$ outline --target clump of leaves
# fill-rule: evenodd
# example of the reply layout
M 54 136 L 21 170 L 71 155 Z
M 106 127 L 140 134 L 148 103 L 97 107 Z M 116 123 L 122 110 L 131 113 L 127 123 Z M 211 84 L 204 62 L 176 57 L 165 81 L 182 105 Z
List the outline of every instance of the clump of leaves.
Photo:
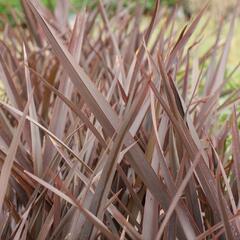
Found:
M 192 36 L 203 14 L 207 14 L 206 6 L 180 31 L 176 29 L 177 9 L 173 9 L 171 14 L 160 8 L 157 0 L 148 28 L 142 31 L 141 21 L 144 9 L 140 4 L 132 14 L 119 3 L 111 20 L 103 3 L 99 1 L 98 8 L 89 12 L 83 10 L 76 16 L 73 28 L 69 26 L 67 0 L 59 0 L 54 11 L 50 12 L 36 0 L 21 0 L 27 27 L 20 24 L 11 27 L 6 23 L 1 35 L 0 73 L 7 99 L 1 100 L 0 117 L 0 154 L 1 170 L 0 179 L 1 239 L 191 239 L 216 239 L 223 235 L 228 239 L 240 239 L 239 220 L 240 172 L 238 117 L 237 106 L 239 98 L 239 89 L 224 90 L 226 85 L 231 79 L 225 73 L 238 6 L 229 24 L 229 32 L 223 44 L 220 40 L 221 24 L 218 30 L 215 43 L 203 55 L 196 59 L 191 53 L 202 43 L 201 38 L 207 22 L 197 35 Z M 228 111 L 225 122 L 219 122 L 220 116 Z M 18 22 L 23 21 L 18 14 L 14 19 Z

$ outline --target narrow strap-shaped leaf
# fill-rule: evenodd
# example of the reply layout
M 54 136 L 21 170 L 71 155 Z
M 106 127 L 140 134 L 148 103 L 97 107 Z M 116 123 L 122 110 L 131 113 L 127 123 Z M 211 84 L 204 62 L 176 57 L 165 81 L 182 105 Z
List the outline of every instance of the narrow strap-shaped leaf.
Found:
M 1 188 L 0 197 L 0 211 L 2 211 L 4 199 L 6 194 L 8 185 L 9 179 L 11 175 L 11 172 L 17 149 L 18 145 L 19 145 L 20 139 L 26 118 L 29 108 L 29 106 L 32 100 L 33 94 L 33 92 L 32 92 L 27 104 L 26 105 L 22 116 L 20 120 L 15 134 L 9 147 L 8 152 L 1 170 L 0 181 L 0 190 Z
M 33 157 L 34 173 L 38 175 L 39 177 L 42 173 L 43 167 L 42 165 L 43 163 L 42 154 L 41 141 L 39 129 L 38 127 L 31 123 L 30 122 L 31 130 L 32 149 Z M 30 98 L 32 89 L 32 86 L 30 77 L 30 73 L 28 67 L 28 60 L 26 50 L 24 45 L 23 44 L 24 60 L 24 64 L 25 62 L 24 68 L 25 72 L 25 76 L 27 84 L 27 88 L 28 98 Z M 29 113 L 30 117 L 31 117 L 37 121 L 38 121 L 38 119 L 35 105 L 34 101 L 34 97 L 29 108 Z

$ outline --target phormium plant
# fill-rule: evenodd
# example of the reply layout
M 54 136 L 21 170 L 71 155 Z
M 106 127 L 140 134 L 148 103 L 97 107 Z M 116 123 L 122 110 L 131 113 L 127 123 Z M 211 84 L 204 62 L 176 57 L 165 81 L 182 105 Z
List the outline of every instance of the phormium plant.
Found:
M 197 28 L 202 16 L 208 15 L 206 5 L 179 33 L 177 8 L 169 10 L 160 7 L 157 0 L 147 27 L 142 31 L 144 6 L 137 5 L 135 11 L 130 10 L 119 1 L 110 18 L 106 7 L 101 0 L 95 9 L 83 9 L 76 17 L 72 28 L 68 22 L 68 0 L 58 0 L 54 11 L 49 11 L 36 0 L 21 0 L 23 15 L 11 11 L 15 24 L 11 26 L 3 17 L 0 45 L 0 67 L 1 79 L 6 97 L 0 101 L 0 160 L 1 165 L 0 184 L 0 231 L 1 239 L 135 239 L 217 239 L 224 236 L 228 239 L 240 239 L 239 211 L 240 181 L 240 145 L 237 106 L 239 99 L 239 89 L 224 90 L 238 66 L 229 75 L 225 74 L 235 22 L 238 12 L 238 4 L 229 24 L 229 31 L 223 43 L 221 39 L 222 23 L 217 29 L 216 40 L 203 55 L 196 57 L 193 52 L 204 42 L 202 36 L 208 25 L 207 17 L 201 29 Z M 220 120 L 222 113 L 230 110 L 224 122 Z

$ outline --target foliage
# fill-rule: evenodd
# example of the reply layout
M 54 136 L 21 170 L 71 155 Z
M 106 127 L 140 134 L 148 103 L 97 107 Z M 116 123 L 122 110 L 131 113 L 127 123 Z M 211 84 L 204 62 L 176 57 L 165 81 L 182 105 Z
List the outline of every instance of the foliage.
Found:
M 228 239 L 240 239 L 238 225 L 240 190 L 239 111 L 238 106 L 240 90 L 227 87 L 238 66 L 231 72 L 227 71 L 228 58 L 233 37 L 237 10 L 231 16 L 226 39 L 218 38 L 223 27 L 220 23 L 212 45 L 202 53 L 195 54 L 196 48 L 203 43 L 202 36 L 208 24 L 208 18 L 202 18 L 206 14 L 206 6 L 183 28 L 179 30 L 177 9 L 159 11 L 159 2 L 153 7 L 151 20 L 143 30 L 144 9 L 138 7 L 133 11 L 123 5 L 111 9 L 115 13 L 110 16 L 101 0 L 96 8 L 87 10 L 81 9 L 72 28 L 68 22 L 68 11 L 65 0 L 51 12 L 36 0 L 22 0 L 23 15 L 11 12 L 15 25 L 9 25 L 6 19 L 1 33 L 0 74 L 7 98 L 0 101 L 0 208 L 1 212 L 0 239 L 135 239 L 217 239 L 224 235 Z

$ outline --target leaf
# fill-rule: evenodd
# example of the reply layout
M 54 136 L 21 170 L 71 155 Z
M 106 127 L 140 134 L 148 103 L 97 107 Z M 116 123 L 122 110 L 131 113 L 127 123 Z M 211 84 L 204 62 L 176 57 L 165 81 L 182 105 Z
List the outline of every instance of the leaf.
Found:
M 20 97 L 18 93 L 16 88 L 15 83 L 14 83 L 10 73 L 7 65 L 2 55 L 3 54 L 0 54 L 0 58 L 1 66 L 0 71 L 1 69 L 1 79 L 3 82 L 5 89 L 10 100 L 12 104 L 16 107 L 18 107 L 22 109 L 22 101 L 21 103 Z
M 57 189 L 43 180 L 36 176 L 26 171 L 25 172 L 26 174 L 49 190 L 56 194 L 60 197 L 74 206 L 77 206 L 85 216 L 88 219 L 103 233 L 104 233 L 107 238 L 111 240 L 112 239 L 118 239 L 118 237 L 117 237 L 110 232 L 109 231 L 105 225 L 100 221 L 90 212 L 81 206 L 76 200 L 71 197 L 70 197 L 61 191 Z
M 234 105 L 233 109 L 232 126 L 232 133 L 233 141 L 232 145 L 233 159 L 234 159 L 233 164 L 235 173 L 236 181 L 238 192 L 238 196 L 240 196 L 240 152 L 239 148 L 240 146 L 240 142 L 238 126 L 236 113 L 236 109 Z M 240 203 L 238 200 L 238 208 Z
M 181 34 L 176 44 L 173 48 L 167 60 L 166 69 L 169 70 L 169 69 L 172 65 L 175 59 L 177 54 L 186 44 L 200 20 L 204 12 L 208 6 L 208 2 L 201 10 L 192 22 L 186 31 L 184 30 Z
M 234 232 L 233 234 L 232 229 L 229 223 L 228 217 L 225 207 L 222 194 L 221 189 L 220 183 L 220 179 L 218 179 L 218 190 L 219 206 L 220 210 L 222 219 L 223 220 L 223 224 L 225 229 L 225 233 L 228 240 L 234 239 Z
M 31 103 L 33 95 L 33 92 L 31 92 L 31 95 L 24 109 L 23 115 L 22 116 L 20 120 L 14 136 L 12 140 L 6 157 L 4 161 L 3 165 L 1 169 L 0 182 L 0 190 L 1 188 L 0 197 L 0 211 L 2 211 L 4 199 L 7 191 L 8 184 L 11 174 L 11 172 L 15 156 L 22 132 L 28 111 L 30 103 Z
M 26 116 L 26 120 L 27 119 L 33 123 L 45 132 L 58 143 L 71 153 L 74 157 L 82 163 L 84 167 L 90 171 L 92 171 L 91 170 L 88 165 L 77 156 L 75 152 L 70 149 L 64 142 L 59 139 L 52 133 L 36 121 L 30 117 L 28 116 Z M 9 105 L 5 103 L 0 101 L 1 104 L 14 113 L 18 115 L 23 116 L 23 113 L 20 111 Z
M 173 199 L 162 223 L 161 224 L 160 228 L 157 235 L 156 240 L 160 240 L 163 233 L 164 229 L 170 218 L 173 212 L 177 205 L 177 204 L 181 197 L 185 188 L 187 185 L 196 167 L 199 162 L 200 158 L 201 158 L 199 153 L 193 162 L 192 166 L 191 166 L 182 182 L 178 188 L 175 195 Z M 189 239 L 191 239 L 190 237 Z
M 33 157 L 34 173 L 38 175 L 39 176 L 41 176 L 43 169 L 43 165 L 42 167 L 43 161 L 42 157 L 41 140 L 40 135 L 39 128 L 32 123 L 30 123 L 31 129 L 32 150 Z M 27 88 L 28 98 L 30 98 L 32 87 L 30 77 L 30 73 L 28 69 L 27 55 L 25 47 L 25 45 L 23 45 L 24 59 L 25 68 L 24 66 L 25 74 L 25 76 L 27 84 Z M 39 121 L 38 120 L 34 99 L 32 99 L 32 101 L 29 107 L 29 113 L 30 117 L 34 119 L 35 121 Z
M 158 135 L 158 131 L 156 121 L 156 116 L 153 98 L 153 93 L 152 91 L 151 98 L 151 109 L 153 125 L 154 130 L 157 144 L 156 146 L 158 155 L 159 156 L 160 168 L 165 181 L 169 192 L 171 196 L 173 196 L 177 190 L 174 184 L 174 182 L 172 177 L 167 166 L 166 162 L 161 145 L 161 143 Z M 198 230 L 195 226 L 194 230 L 194 225 L 191 221 L 190 214 L 189 214 L 187 209 L 183 204 L 179 204 L 176 209 L 176 212 L 180 223 L 183 228 L 186 237 L 189 239 L 195 238 L 195 231 L 199 231 Z
M 92 200 L 90 207 L 90 211 L 100 219 L 102 220 L 104 215 L 104 208 L 109 192 L 111 188 L 112 181 L 117 167 L 117 160 L 123 144 L 123 140 L 125 135 L 132 123 L 138 111 L 142 104 L 148 89 L 148 81 L 145 81 L 142 87 L 138 98 L 136 98 L 129 112 L 125 113 L 123 121 L 120 128 L 117 132 L 117 135 L 108 156 L 105 161 L 106 162 L 103 169 Z M 80 238 L 90 238 L 92 233 L 92 226 L 86 223 L 85 224 L 81 233 Z
M 29 206 L 22 216 L 21 221 L 21 222 L 17 231 L 15 235 L 14 240 L 16 240 L 20 239 L 20 237 L 23 231 L 24 225 L 25 225 L 29 214 L 32 206 L 32 204 L 29 205 Z
M 61 103 L 66 99 L 68 100 L 66 104 L 69 106 L 67 103 L 72 103 L 67 99 L 70 99 L 72 95 L 74 88 L 72 81 L 69 78 L 65 72 L 60 79 L 59 92 L 62 92 L 61 96 L 57 95 L 58 97 L 55 102 L 53 109 L 52 117 L 49 124 L 49 130 L 53 132 L 58 138 L 63 139 L 65 127 L 66 125 L 68 109 L 66 105 Z M 76 62 L 79 62 L 81 57 L 82 47 L 85 29 L 86 23 L 86 13 L 76 15 L 75 23 L 68 48 L 68 49 L 72 55 Z M 76 113 L 79 113 L 79 116 L 93 132 L 100 141 L 101 144 L 105 144 L 103 139 L 88 120 L 81 112 L 78 107 Z M 47 139 L 46 146 L 44 150 L 44 157 L 47 161 L 51 161 L 52 157 L 54 156 L 54 152 L 51 144 Z M 57 90 L 53 91 L 53 87 L 49 87 L 48 86 L 52 86 L 48 82 L 41 78 L 43 83 L 48 87 L 48 89 L 53 92 L 57 94 Z M 67 4 L 61 0 L 61 3 L 58 5 Z M 73 104 L 70 105 L 72 108 Z M 61 118 L 58 117 L 61 116 Z

